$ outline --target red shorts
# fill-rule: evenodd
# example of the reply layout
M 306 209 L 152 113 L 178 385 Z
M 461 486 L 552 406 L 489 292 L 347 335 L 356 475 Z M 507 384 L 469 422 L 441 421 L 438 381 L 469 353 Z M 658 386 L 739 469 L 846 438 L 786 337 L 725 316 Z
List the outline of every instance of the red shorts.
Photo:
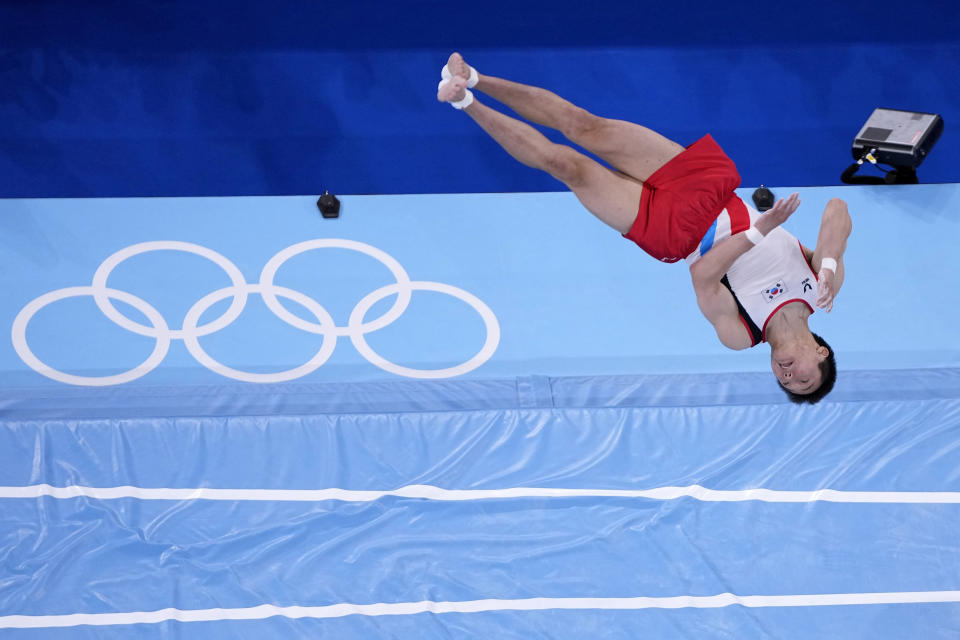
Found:
M 675 262 L 684 258 L 694 250 L 740 184 L 740 177 L 734 164 L 709 134 L 694 143 L 655 172 L 644 183 L 637 217 L 625 237 L 633 241 L 650 255 L 664 262 Z

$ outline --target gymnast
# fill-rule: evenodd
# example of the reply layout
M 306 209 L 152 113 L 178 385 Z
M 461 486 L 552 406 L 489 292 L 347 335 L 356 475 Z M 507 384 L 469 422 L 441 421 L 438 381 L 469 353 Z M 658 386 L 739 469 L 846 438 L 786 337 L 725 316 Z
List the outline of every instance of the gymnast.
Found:
M 738 351 L 767 341 L 771 348 L 771 367 L 781 387 L 793 403 L 816 403 L 832 389 L 837 375 L 833 349 L 809 328 L 807 320 L 817 306 L 829 312 L 844 279 L 843 255 L 852 225 L 845 201 L 830 199 L 823 214 L 815 250 L 809 250 L 781 226 L 801 205 L 797 192 L 779 201 L 762 215 L 733 193 L 741 181 L 735 166 L 709 134 L 686 148 L 639 124 L 598 117 L 547 90 L 477 73 L 457 52 L 452 54 L 442 71 L 437 99 L 465 112 L 517 161 L 548 173 L 566 185 L 592 214 L 662 262 L 687 261 L 699 308 L 713 326 L 722 345 Z M 529 124 L 488 107 L 474 98 L 472 88 L 510 107 L 522 118 L 560 131 L 568 140 L 601 158 L 615 169 L 610 169 L 570 147 L 553 143 Z

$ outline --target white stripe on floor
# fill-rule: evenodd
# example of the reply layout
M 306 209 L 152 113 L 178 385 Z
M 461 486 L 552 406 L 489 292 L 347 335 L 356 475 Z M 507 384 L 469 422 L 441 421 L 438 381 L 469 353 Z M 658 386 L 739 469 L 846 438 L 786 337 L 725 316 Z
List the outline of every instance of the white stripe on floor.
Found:
M 45 628 L 87 625 L 114 625 L 153 624 L 168 621 L 192 622 L 234 620 L 257 620 L 277 616 L 292 618 L 335 618 L 351 615 L 375 616 L 394 615 L 410 615 L 422 613 L 473 613 L 491 611 L 528 611 L 558 609 L 607 610 L 669 609 L 690 608 L 718 608 L 736 605 L 747 607 L 794 607 L 893 604 L 944 603 L 960 602 L 960 591 L 931 591 L 927 592 L 903 592 L 740 596 L 728 593 L 711 596 L 640 597 L 614 598 L 562 598 L 490 599 L 454 602 L 436 602 L 432 601 L 362 604 L 345 603 L 315 607 L 262 605 L 250 608 L 189 610 L 169 608 L 155 611 L 141 612 L 33 616 L 15 615 L 0 616 L 0 628 Z
M 0 498 L 37 498 L 45 496 L 61 499 L 84 497 L 99 499 L 133 498 L 147 500 L 309 501 L 334 500 L 356 502 L 371 502 L 389 496 L 444 501 L 461 501 L 514 498 L 566 498 L 589 497 L 640 498 L 655 500 L 671 500 L 686 497 L 709 502 L 726 502 L 755 501 L 793 503 L 817 502 L 862 503 L 948 504 L 960 503 L 960 492 L 890 491 L 846 491 L 827 489 L 808 491 L 789 491 L 758 488 L 738 490 L 715 490 L 696 485 L 635 490 L 603 489 L 536 488 L 474 489 L 451 490 L 428 485 L 410 485 L 392 490 L 349 490 L 336 488 L 295 490 L 273 489 L 163 488 L 148 488 L 128 486 L 106 487 L 67 486 L 57 487 L 46 484 L 0 487 Z

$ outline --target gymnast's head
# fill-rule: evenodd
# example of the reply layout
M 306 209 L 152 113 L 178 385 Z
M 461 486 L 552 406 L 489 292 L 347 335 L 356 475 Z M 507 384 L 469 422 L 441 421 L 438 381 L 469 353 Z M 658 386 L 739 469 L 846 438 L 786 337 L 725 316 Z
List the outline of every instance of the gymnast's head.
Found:
M 813 404 L 817 403 L 831 391 L 836 380 L 836 364 L 833 349 L 818 335 L 810 332 L 811 340 L 793 344 L 787 348 L 771 349 L 771 365 L 781 387 L 793 403 L 800 404 L 806 403 Z

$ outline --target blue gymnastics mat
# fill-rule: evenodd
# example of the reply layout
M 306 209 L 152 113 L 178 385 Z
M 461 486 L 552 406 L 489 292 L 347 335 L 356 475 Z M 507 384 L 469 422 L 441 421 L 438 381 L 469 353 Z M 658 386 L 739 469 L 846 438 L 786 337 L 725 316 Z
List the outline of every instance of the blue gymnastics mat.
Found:
M 786 226 L 812 247 L 823 206 L 834 195 L 847 200 L 855 223 L 846 258 L 848 276 L 832 314 L 815 313 L 810 324 L 836 348 L 840 374 L 835 391 L 815 407 L 790 405 L 771 378 L 765 346 L 745 353 L 724 351 L 697 310 L 685 266 L 659 264 L 588 216 L 570 193 L 345 196 L 339 220 L 321 220 L 312 197 L 165 199 L 0 200 L 2 317 L 10 338 L 0 345 L 0 632 L 3 638 L 703 638 L 953 638 L 960 634 L 960 342 L 956 337 L 960 185 L 799 188 L 804 204 Z

